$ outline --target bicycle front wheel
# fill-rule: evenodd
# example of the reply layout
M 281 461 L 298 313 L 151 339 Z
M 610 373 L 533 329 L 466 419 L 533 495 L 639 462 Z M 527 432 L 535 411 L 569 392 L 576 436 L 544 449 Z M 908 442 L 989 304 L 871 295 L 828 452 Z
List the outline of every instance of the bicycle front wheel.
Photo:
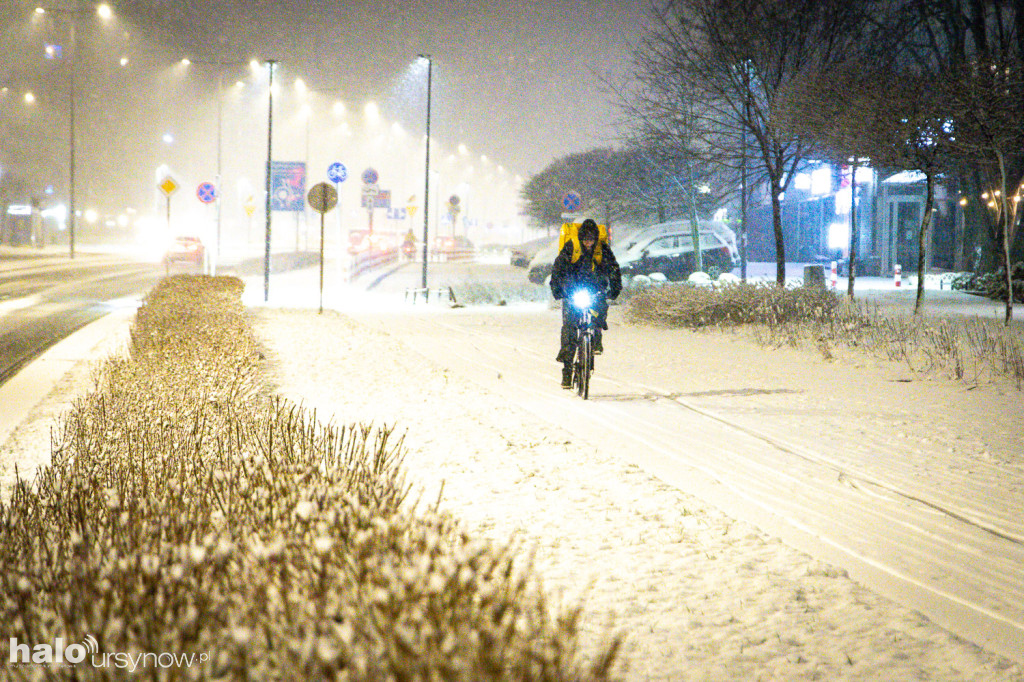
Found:
M 577 350 L 578 354 L 579 379 L 578 390 L 578 394 L 584 399 L 588 399 L 589 393 L 589 383 L 593 365 L 593 356 L 592 337 L 584 333 L 580 339 Z

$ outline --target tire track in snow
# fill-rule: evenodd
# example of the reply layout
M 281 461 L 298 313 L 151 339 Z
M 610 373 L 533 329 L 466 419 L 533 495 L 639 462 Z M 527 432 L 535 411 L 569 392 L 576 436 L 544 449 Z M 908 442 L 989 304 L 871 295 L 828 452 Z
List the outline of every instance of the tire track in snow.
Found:
M 566 421 L 599 426 L 614 431 L 625 451 L 639 444 L 650 451 L 643 461 L 634 461 L 668 481 L 717 504 L 763 527 L 768 516 L 777 520 L 772 527 L 789 526 L 788 540 L 807 550 L 827 548 L 828 558 L 858 574 L 898 599 L 922 610 L 942 625 L 1001 653 L 1020 659 L 1024 633 L 1022 577 L 1024 538 L 1018 529 L 1001 526 L 998 518 L 967 510 L 862 471 L 803 446 L 728 419 L 661 388 L 606 376 L 599 363 L 589 402 L 556 388 L 549 355 L 517 339 L 510 340 L 493 327 L 473 328 L 434 314 L 402 321 L 415 327 L 407 343 L 438 365 L 454 354 L 481 371 L 470 379 L 508 396 L 536 415 L 564 426 Z M 679 447 L 688 432 L 706 434 L 700 452 Z M 699 474 L 703 484 L 697 486 L 686 474 Z M 677 419 L 681 409 L 689 416 L 684 425 Z M 666 418 L 666 408 L 671 408 L 677 418 Z M 738 508 L 727 497 L 742 501 Z M 617 423 L 626 418 L 628 429 Z M 704 461 L 713 452 L 712 464 Z

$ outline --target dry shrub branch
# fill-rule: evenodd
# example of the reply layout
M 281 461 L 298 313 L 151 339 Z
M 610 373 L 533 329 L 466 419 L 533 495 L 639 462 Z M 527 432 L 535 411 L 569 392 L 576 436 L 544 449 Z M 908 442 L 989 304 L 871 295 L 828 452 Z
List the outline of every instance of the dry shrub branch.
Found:
M 783 288 L 770 284 L 734 284 L 713 288 L 683 284 L 641 289 L 628 298 L 625 317 L 629 322 L 696 329 L 752 326 L 757 339 L 765 345 L 800 345 L 802 341 L 815 345 L 825 357 L 831 359 L 831 346 L 863 350 L 883 358 L 907 364 L 914 371 L 924 373 L 938 371 L 971 384 L 997 377 L 1011 379 L 1019 391 L 1024 385 L 1024 337 L 1019 329 L 979 318 L 929 318 L 921 316 L 888 316 L 866 305 L 851 302 L 822 287 Z
M 311 413 L 268 395 L 261 377 L 259 346 L 240 301 L 241 282 L 235 278 L 168 277 L 147 296 L 133 324 L 129 358 L 110 358 L 97 374 L 95 386 L 61 421 L 54 438 L 52 462 L 32 484 L 20 482 L 6 505 L 0 505 L 0 614 L 9 637 L 32 646 L 97 638 L 100 652 L 73 666 L 19 665 L 4 670 L 24 679 L 122 679 L 128 671 L 112 653 L 195 654 L 192 664 L 163 665 L 169 658 L 144 658 L 141 671 L 150 679 L 539 680 L 609 680 L 619 644 L 613 638 L 595 655 L 583 656 L 577 639 L 581 610 L 549 605 L 530 569 L 515 559 L 516 546 L 499 546 L 470 537 L 451 519 L 434 509 L 413 509 L 400 467 L 401 445 L 386 428 L 323 426 Z

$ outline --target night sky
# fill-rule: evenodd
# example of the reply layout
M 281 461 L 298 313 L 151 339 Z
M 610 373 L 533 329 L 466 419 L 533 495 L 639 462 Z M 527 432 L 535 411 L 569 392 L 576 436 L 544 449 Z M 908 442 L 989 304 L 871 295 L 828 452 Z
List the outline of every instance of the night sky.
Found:
M 262 193 L 267 145 L 266 69 L 252 73 L 248 61 L 278 59 L 273 136 L 275 161 L 307 161 L 311 182 L 323 175 L 330 161 L 350 164 L 354 178 L 367 166 L 377 166 L 387 185 L 403 203 L 422 193 L 426 77 L 416 55 L 429 54 L 433 59 L 431 136 L 439 152 L 430 168 L 437 176 L 434 197 L 458 193 L 465 199 L 463 217 L 499 225 L 515 219 L 519 211 L 517 185 L 562 155 L 616 142 L 616 111 L 601 79 L 618 82 L 629 69 L 631 49 L 643 36 L 647 0 L 506 0 L 502 2 L 441 1 L 323 0 L 112 0 L 113 20 L 99 20 L 89 0 L 37 0 L 53 12 L 35 16 L 36 0 L 16 0 L 0 7 L 0 166 L 21 185 L 7 184 L 11 201 L 21 202 L 31 193 L 52 203 L 66 200 L 69 183 L 70 103 L 75 102 L 76 203 L 108 215 L 133 207 L 144 213 L 160 212 L 165 199 L 156 189 L 162 167 L 174 170 L 185 189 L 176 199 L 183 220 L 202 207 L 189 195 L 198 183 L 221 177 L 226 223 L 244 224 L 243 207 Z M 367 123 L 363 105 L 375 101 L 386 124 L 399 123 L 402 135 L 385 139 Z M 315 107 L 304 124 L 294 84 L 300 77 L 314 93 Z M 343 99 L 352 131 L 341 130 L 329 103 Z M 347 207 L 358 205 L 358 181 L 344 185 Z M 55 59 L 43 54 L 50 44 L 64 49 Z M 77 46 L 70 50 L 71 23 L 76 26 Z M 34 103 L 25 104 L 25 93 L 34 93 Z
M 412 0 L 398 3 L 373 0 L 324 1 L 320 0 L 217 2 L 202 0 L 140 0 L 115 3 L 120 17 L 153 42 L 210 60 L 278 58 L 284 71 L 302 76 L 313 89 L 340 89 L 348 101 L 378 100 L 388 115 L 413 129 L 422 118 L 422 86 L 412 88 L 402 81 L 417 53 L 430 54 L 434 60 L 432 133 L 448 144 L 463 143 L 524 175 L 539 171 L 558 155 L 610 142 L 614 113 L 601 89 L 599 75 L 618 76 L 628 65 L 630 44 L 638 39 L 645 14 L 643 2 L 614 0 L 510 0 L 495 2 Z

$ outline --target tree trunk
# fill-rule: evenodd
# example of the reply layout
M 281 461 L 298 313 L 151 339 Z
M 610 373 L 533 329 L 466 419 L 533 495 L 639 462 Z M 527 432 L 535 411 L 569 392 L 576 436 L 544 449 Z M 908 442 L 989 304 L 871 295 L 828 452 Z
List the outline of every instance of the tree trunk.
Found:
M 777 284 L 781 287 L 785 286 L 786 275 L 786 265 L 784 239 L 782 228 L 782 216 L 780 196 L 781 192 L 779 185 L 779 179 L 775 177 L 770 178 L 773 219 L 773 227 L 775 236 L 776 246 Z
M 856 216 L 857 216 L 856 207 L 856 174 L 859 159 L 854 156 L 851 172 L 851 197 L 850 220 L 850 247 L 848 261 L 848 297 L 852 300 L 854 297 L 854 291 L 858 249 L 859 233 Z
M 932 216 L 932 211 L 934 196 L 934 174 L 930 170 L 926 175 L 926 199 L 918 239 L 918 255 L 917 274 L 918 280 L 914 311 L 915 316 L 920 314 L 924 296 L 924 291 L 926 248 L 929 228 Z
M 953 271 L 962 272 L 967 269 L 966 225 L 968 216 L 967 207 L 962 205 L 958 202 L 954 207 L 954 256 Z M 968 185 L 962 172 L 956 176 L 960 195 L 966 199 L 968 191 Z
M 1009 208 L 1009 201 L 1006 190 L 1006 171 L 1004 155 L 1001 151 L 996 151 L 999 162 L 1002 209 L 999 224 L 1001 235 L 1001 254 L 1005 272 L 1005 280 L 1007 288 L 1007 298 L 1006 302 L 1004 324 L 1009 327 L 1012 318 L 1013 300 L 1014 296 L 1010 258 L 1010 232 L 1012 224 Z

